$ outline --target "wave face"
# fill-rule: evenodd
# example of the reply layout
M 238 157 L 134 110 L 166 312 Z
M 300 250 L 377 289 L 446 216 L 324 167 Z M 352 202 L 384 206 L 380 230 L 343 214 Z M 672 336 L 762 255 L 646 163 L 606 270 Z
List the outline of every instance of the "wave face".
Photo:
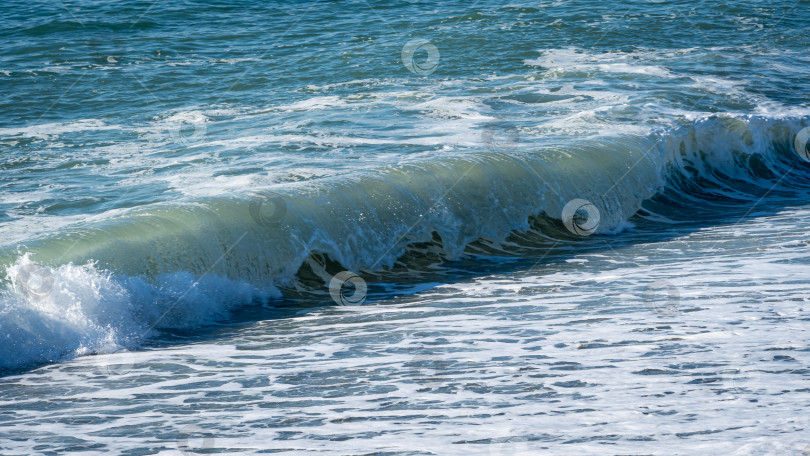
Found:
M 334 178 L 288 185 L 265 192 L 205 198 L 182 204 L 159 204 L 129 210 L 97 222 L 72 227 L 1 252 L 0 259 L 7 265 L 6 284 L 0 296 L 0 322 L 7 337 L 0 339 L 0 368 L 8 370 L 83 354 L 132 348 L 158 331 L 175 328 L 194 328 L 225 320 L 234 309 L 283 297 L 283 290 L 300 290 L 300 269 L 314 257 L 324 257 L 348 271 L 371 273 L 392 268 L 413 245 L 439 241 L 441 258 L 458 259 L 472 242 L 483 241 L 508 255 L 513 233 L 538 230 L 538 223 L 557 229 L 557 241 L 569 244 L 581 236 L 615 233 L 628 227 L 628 220 L 644 205 L 662 220 L 677 219 L 683 207 L 727 204 L 772 193 L 791 198 L 810 187 L 810 166 L 795 151 L 795 143 L 808 124 L 808 118 L 747 117 L 704 117 L 683 126 L 643 136 L 627 135 L 548 145 L 532 152 L 508 150 L 508 141 L 488 152 L 453 154 Z M 580 220 L 568 209 L 572 200 L 592 209 Z
M 806 153 L 807 143 L 803 138 L 807 131 L 807 118 L 776 119 L 759 117 L 716 117 L 700 120 L 661 138 L 665 155 L 665 169 L 662 175 L 666 181 L 666 196 L 702 204 L 708 201 L 749 200 L 769 192 L 784 193 L 788 197 L 801 196 L 809 183 L 807 169 L 808 161 Z M 795 201 L 801 205 L 801 199 Z

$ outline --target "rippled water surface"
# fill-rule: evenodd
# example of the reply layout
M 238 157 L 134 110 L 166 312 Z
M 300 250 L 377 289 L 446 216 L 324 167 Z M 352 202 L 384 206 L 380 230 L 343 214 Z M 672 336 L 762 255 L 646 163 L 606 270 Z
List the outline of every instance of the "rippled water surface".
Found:
M 554 454 L 810 455 L 810 290 L 807 230 L 810 214 L 809 2 L 691 2 L 673 0 L 486 2 L 215 2 L 135 1 L 5 2 L 0 15 L 4 31 L 0 59 L 0 447 L 2 455 L 121 454 L 529 455 Z

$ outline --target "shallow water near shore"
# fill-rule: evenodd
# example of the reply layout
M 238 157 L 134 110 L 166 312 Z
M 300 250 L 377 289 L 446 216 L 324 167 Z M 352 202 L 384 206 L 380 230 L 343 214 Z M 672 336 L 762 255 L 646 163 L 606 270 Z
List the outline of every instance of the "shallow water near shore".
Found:
M 129 1 L 117 4 L 12 2 L 0 14 L 8 32 L 0 57 L 0 277 L 0 454 L 296 454 L 373 455 L 663 454 L 810 455 L 810 349 L 808 344 L 810 180 L 807 5 L 793 2 L 582 2 L 319 3 L 313 2 L 220 5 Z

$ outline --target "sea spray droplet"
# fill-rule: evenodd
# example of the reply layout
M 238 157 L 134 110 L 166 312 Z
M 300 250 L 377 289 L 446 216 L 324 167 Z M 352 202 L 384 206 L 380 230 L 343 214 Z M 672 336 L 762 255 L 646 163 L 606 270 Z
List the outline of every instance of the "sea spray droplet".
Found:
M 333 301 L 337 304 L 342 306 L 355 305 L 361 305 L 365 302 L 367 291 L 367 285 L 364 279 L 357 274 L 347 271 L 342 271 L 333 276 L 329 284 L 329 292 Z
M 562 211 L 561 218 L 565 227 L 572 233 L 581 236 L 588 236 L 594 233 L 598 228 L 600 221 L 600 213 L 596 206 L 587 200 L 581 199 L 575 199 L 568 202 L 564 207 Z
M 425 76 L 432 74 L 438 66 L 440 56 L 438 48 L 426 39 L 419 38 L 408 41 L 403 48 L 401 55 L 402 62 L 407 69 L 413 73 L 418 75 Z M 425 52 L 427 56 L 425 60 L 420 62 L 416 62 L 417 56 L 421 57 L 421 52 Z

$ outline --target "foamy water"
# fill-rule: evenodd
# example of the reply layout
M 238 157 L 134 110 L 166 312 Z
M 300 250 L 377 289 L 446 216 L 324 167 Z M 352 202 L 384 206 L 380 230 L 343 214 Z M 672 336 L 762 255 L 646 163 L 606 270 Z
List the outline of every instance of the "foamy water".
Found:
M 806 8 L 790 2 L 686 4 L 653 2 L 602 4 L 575 1 L 543 4 L 341 5 L 139 5 L 32 5 L 13 2 L 3 13 L 9 41 L 1 55 L 0 184 L 0 454 L 425 454 L 714 454 L 759 455 L 810 454 L 808 427 L 807 247 L 810 117 L 807 101 Z

